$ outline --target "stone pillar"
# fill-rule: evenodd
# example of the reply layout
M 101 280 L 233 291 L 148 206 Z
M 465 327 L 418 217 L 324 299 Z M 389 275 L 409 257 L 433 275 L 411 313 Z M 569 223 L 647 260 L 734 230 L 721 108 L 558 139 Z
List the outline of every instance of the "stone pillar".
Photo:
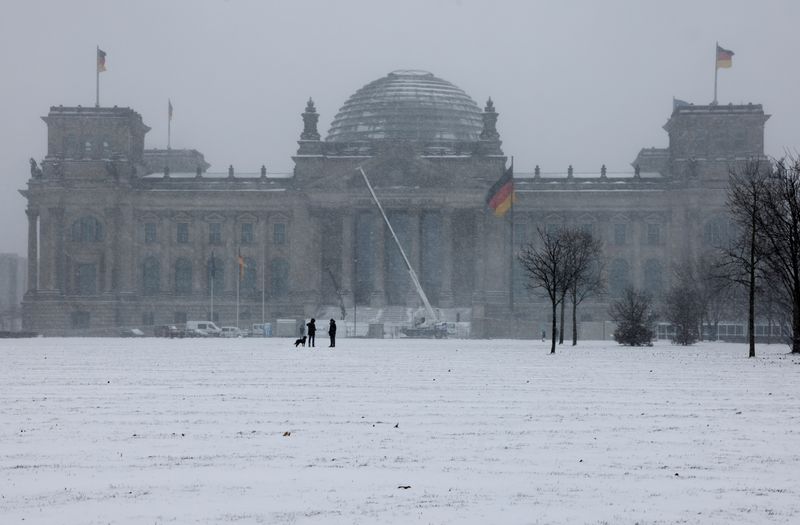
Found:
M 375 214 L 373 238 L 375 243 L 374 250 L 375 255 L 373 273 L 373 288 L 370 300 L 370 306 L 375 307 L 385 307 L 386 301 L 384 284 L 385 270 L 385 226 L 382 218 L 380 214 Z
M 55 279 L 54 273 L 55 265 L 55 244 L 54 240 L 55 230 L 55 226 L 52 219 L 52 209 L 44 208 L 41 210 L 40 223 L 40 245 L 39 290 L 45 292 L 53 292 Z
M 144 234 L 139 230 L 142 226 L 134 219 L 132 210 L 130 206 L 122 206 L 116 214 L 117 226 L 115 234 L 120 237 L 116 265 L 118 275 L 116 285 L 116 292 L 129 293 L 134 293 L 136 289 L 136 272 L 137 264 L 134 247 L 138 244 L 139 236 Z
M 486 241 L 485 214 L 482 210 L 475 212 L 474 218 L 475 222 L 475 252 L 476 256 L 474 261 L 475 267 L 473 301 L 483 302 L 485 299 L 485 269 L 487 253 L 486 252 Z
M 439 297 L 440 306 L 444 308 L 450 308 L 454 306 L 454 298 L 452 288 L 453 248 L 452 219 L 452 210 L 444 210 L 442 213 L 442 235 L 441 240 L 442 258 L 440 263 L 441 273 L 441 287 Z
M 54 288 L 62 293 L 66 293 L 66 276 L 65 229 L 64 216 L 65 218 L 65 212 L 64 208 L 54 208 L 52 211 L 52 218 L 54 222 L 54 230 L 53 228 L 55 250 L 53 263 L 54 265 L 53 278 Z
M 119 216 L 117 209 L 113 208 L 105 208 L 103 228 L 105 232 L 104 243 L 104 271 L 103 280 L 98 290 L 99 293 L 111 294 L 114 290 L 114 273 L 118 265 L 120 245 Z
M 352 306 L 354 299 L 355 288 L 354 281 L 354 215 L 350 212 L 345 212 L 342 218 L 341 225 L 342 236 L 341 255 L 341 287 L 346 307 Z
M 411 266 L 419 278 L 421 278 L 421 250 L 420 227 L 420 209 L 414 208 L 408 212 L 408 223 L 410 243 L 407 255 Z M 416 290 L 412 282 L 406 298 L 406 304 L 411 307 L 415 308 L 420 307 L 422 303 Z
M 38 288 L 38 237 L 37 226 L 39 214 L 37 209 L 27 207 L 26 212 L 28 219 L 28 249 L 27 253 L 28 277 L 28 293 L 35 293 Z

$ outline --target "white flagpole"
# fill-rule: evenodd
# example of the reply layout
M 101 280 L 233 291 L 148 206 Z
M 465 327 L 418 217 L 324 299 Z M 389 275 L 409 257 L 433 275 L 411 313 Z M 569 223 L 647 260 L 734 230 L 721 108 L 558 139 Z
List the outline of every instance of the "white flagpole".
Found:
M 99 64 L 97 64 L 97 59 L 96 61 L 96 105 L 95 107 L 99 108 L 99 75 L 100 71 L 99 68 Z M 99 56 L 100 50 L 99 51 L 99 46 L 98 44 L 97 49 L 96 56 Z
M 262 323 L 262 330 L 264 335 L 266 335 L 265 326 L 265 276 L 266 254 L 265 255 L 266 248 L 262 252 L 262 291 L 261 295 Z
M 215 276 L 216 270 L 214 266 L 215 263 L 213 259 L 213 252 L 212 254 L 212 272 L 211 276 L 210 297 L 210 311 L 211 319 L 208 319 L 212 322 L 214 322 L 214 286 Z
M 236 301 L 236 325 L 238 329 L 239 327 L 239 305 L 240 293 L 241 271 L 241 266 L 239 270 L 239 275 L 237 276 Z
M 713 100 L 712 105 L 718 105 L 717 94 L 717 83 L 718 71 L 717 54 L 719 46 L 717 41 L 715 47 L 714 57 L 715 63 L 715 67 L 714 90 L 714 96 Z

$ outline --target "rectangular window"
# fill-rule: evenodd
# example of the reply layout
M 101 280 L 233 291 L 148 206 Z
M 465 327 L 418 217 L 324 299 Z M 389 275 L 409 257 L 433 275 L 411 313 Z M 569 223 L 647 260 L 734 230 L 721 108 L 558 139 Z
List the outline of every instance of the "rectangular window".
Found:
M 156 223 L 149 222 L 144 224 L 144 239 L 146 244 L 156 243 L 157 237 Z
M 273 243 L 277 245 L 281 245 L 286 243 L 286 225 L 283 223 L 276 223 L 273 227 Z
M 222 227 L 221 223 L 209 223 L 209 244 L 218 245 L 222 243 Z
M 627 240 L 627 224 L 623 223 L 619 223 L 614 225 L 614 244 L 618 245 L 622 245 L 626 244 Z
M 252 223 L 241 223 L 241 244 L 252 244 L 254 237 L 254 231 Z
M 177 243 L 182 244 L 187 244 L 189 241 L 189 223 L 177 223 Z
M 594 236 L 594 224 L 592 223 L 585 223 L 580 225 L 580 230 L 584 233 Z
M 647 224 L 647 244 L 654 245 L 660 244 L 660 224 Z

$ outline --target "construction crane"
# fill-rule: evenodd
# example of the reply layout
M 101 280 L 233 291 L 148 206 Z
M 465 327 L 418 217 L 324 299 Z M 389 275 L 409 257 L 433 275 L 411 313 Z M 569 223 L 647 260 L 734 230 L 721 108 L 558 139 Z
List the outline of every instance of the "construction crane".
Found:
M 379 210 L 384 221 L 395 242 L 405 264 L 412 282 L 424 306 L 427 316 L 421 323 L 410 328 L 405 329 L 404 332 L 408 337 L 427 337 L 442 338 L 447 336 L 447 331 L 445 323 L 440 322 L 438 314 L 431 305 L 422 287 L 415 271 L 411 265 L 401 244 L 380 202 L 377 197 L 371 184 L 363 168 L 359 166 L 357 169 L 361 174 L 374 202 Z

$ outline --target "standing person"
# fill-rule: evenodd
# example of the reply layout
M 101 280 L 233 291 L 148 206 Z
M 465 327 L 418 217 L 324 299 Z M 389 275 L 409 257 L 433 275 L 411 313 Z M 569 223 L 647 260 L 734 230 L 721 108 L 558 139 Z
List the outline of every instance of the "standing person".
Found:
M 330 343 L 329 347 L 335 347 L 335 339 L 337 327 L 334 319 L 330 319 L 329 329 L 328 333 L 330 338 Z
M 315 324 L 315 320 L 316 319 L 312 318 L 309 323 L 306 324 L 307 328 L 308 342 L 308 347 L 315 347 L 315 335 L 316 329 Z

